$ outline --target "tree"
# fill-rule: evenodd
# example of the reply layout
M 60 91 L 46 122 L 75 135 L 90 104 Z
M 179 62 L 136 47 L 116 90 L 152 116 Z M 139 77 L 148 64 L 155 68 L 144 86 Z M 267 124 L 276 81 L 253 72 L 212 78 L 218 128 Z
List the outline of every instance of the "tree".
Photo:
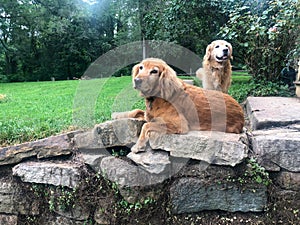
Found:
M 57 79 L 64 79 L 81 76 L 90 63 L 102 54 L 114 47 L 115 26 L 116 20 L 107 1 L 98 1 L 98 3 L 90 6 L 84 3 L 80 0 L 76 1 L 70 0 L 33 0 L 11 1 L 1 0 L 0 17 L 0 24 L 1 28 L 0 39 L 0 43 L 4 49 L 3 53 L 5 57 L 5 68 L 2 68 L 2 72 L 10 81 L 37 80 L 50 80 L 51 76 Z
M 201 55 L 204 55 L 206 46 L 214 39 L 216 39 L 219 29 L 227 20 L 227 14 L 221 11 L 225 1 L 221 1 L 215 0 L 209 1 L 193 0 L 189 1 L 177 0 L 164 1 L 160 0 L 156 0 L 156 2 L 147 9 L 144 18 L 143 24 L 145 36 L 148 39 L 153 39 L 174 42 L 191 50 Z

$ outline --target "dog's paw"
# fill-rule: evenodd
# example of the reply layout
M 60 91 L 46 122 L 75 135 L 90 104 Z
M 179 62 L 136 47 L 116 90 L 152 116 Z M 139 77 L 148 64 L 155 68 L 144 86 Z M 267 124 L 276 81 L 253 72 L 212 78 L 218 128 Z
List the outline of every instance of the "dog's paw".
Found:
M 133 147 L 132 145 L 131 152 L 136 153 L 141 152 L 145 152 L 146 150 L 146 145 L 141 145 L 139 143 L 135 144 Z

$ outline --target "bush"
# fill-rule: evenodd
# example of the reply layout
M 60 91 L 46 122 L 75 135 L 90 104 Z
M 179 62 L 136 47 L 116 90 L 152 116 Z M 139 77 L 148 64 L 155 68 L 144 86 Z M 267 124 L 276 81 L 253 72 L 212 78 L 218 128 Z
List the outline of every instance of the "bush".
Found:
M 233 2 L 234 7 L 229 8 L 229 19 L 225 26 L 221 29 L 220 34 L 223 38 L 227 39 L 232 42 L 235 50 L 235 54 L 244 60 L 251 74 L 258 79 L 265 79 L 269 81 L 277 81 L 280 76 L 280 71 L 287 65 L 293 66 L 299 58 L 300 48 L 300 44 L 299 34 L 300 30 L 299 21 L 299 4 L 298 0 L 288 0 L 284 1 L 278 0 L 271 0 L 267 1 L 239 1 Z
M 282 83 L 273 82 L 265 80 L 259 80 L 251 79 L 249 82 L 245 83 L 237 83 L 232 85 L 229 91 L 229 94 L 239 102 L 242 103 L 249 96 L 276 96 L 289 97 L 293 95 L 287 84 L 286 86 Z
M 8 83 L 9 81 L 9 80 L 6 75 L 0 75 L 0 83 Z

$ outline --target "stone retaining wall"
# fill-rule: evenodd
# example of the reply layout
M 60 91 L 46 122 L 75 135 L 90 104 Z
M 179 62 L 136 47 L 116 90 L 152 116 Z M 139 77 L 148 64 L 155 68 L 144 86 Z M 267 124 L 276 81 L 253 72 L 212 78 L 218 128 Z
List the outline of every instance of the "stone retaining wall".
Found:
M 272 180 L 272 186 L 277 186 L 281 192 L 285 191 L 299 198 L 300 184 L 300 116 L 296 116 L 296 111 L 300 112 L 299 99 L 287 99 L 296 105 L 295 112 L 278 114 L 286 102 L 286 98 L 250 98 L 246 102 L 247 113 L 252 127 L 243 134 L 228 134 L 217 132 L 194 131 L 184 135 L 174 135 L 151 136 L 147 151 L 136 154 L 128 152 L 137 140 L 143 121 L 128 119 L 115 120 L 96 125 L 91 131 L 77 131 L 15 146 L 0 148 L 0 165 L 2 169 L 0 176 L 0 224 L 22 224 L 22 218 L 36 218 L 48 215 L 43 224 L 112 224 L 117 224 L 117 219 L 112 212 L 112 205 L 103 199 L 91 203 L 86 196 L 86 204 L 78 199 L 79 204 L 73 204 L 71 208 L 61 209 L 52 204 L 60 197 L 55 195 L 53 187 L 60 187 L 62 192 L 67 193 L 84 189 L 85 184 L 94 185 L 87 175 L 91 174 L 106 182 L 109 187 L 122 198 L 121 203 L 126 206 L 138 206 L 137 202 L 158 202 L 166 195 L 171 215 L 176 215 L 218 210 L 230 212 L 267 213 L 270 196 L 267 184 Z M 40 184 L 49 188 L 48 198 L 48 209 L 42 208 Z M 298 217 L 299 211 L 295 211 L 294 216 Z M 50 210 L 49 214 L 45 214 L 45 210 Z M 276 112 L 269 109 L 276 107 Z

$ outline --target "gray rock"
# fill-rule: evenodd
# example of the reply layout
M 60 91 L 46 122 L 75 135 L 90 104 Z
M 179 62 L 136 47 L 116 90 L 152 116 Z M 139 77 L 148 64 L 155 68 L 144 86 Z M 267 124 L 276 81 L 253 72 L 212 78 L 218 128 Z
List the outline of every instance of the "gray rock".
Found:
M 55 136 L 51 136 L 51 137 L 31 142 L 29 142 L 18 145 L 0 148 L 0 165 L 14 164 L 19 162 L 25 159 L 33 156 L 37 156 L 37 158 L 46 158 L 71 154 L 73 151 L 73 146 L 72 141 L 75 134 L 81 131 L 75 131 L 69 133 Z
M 37 200 L 33 198 L 30 198 L 29 195 L 24 195 L 24 190 L 20 189 L 21 188 L 11 181 L 3 180 L 5 179 L 0 179 L 0 213 L 4 213 L 18 215 L 18 214 L 25 215 L 38 215 L 39 213 L 39 204 Z
M 277 177 L 277 181 L 282 188 L 284 189 L 296 191 L 300 192 L 300 173 L 294 173 L 283 171 L 285 172 L 280 172 L 280 173 Z
M 57 214 L 69 219 L 83 221 L 88 219 L 89 218 L 90 210 L 86 207 L 78 205 L 76 205 L 70 209 L 66 210 L 62 210 L 57 207 L 54 211 Z
M 13 202 L 14 194 L 14 189 L 12 183 L 10 182 L 1 181 L 0 186 L 0 203 L 1 201 L 0 208 L 0 212 L 5 213 L 13 213 L 14 211 L 14 200 Z
M 84 163 L 90 166 L 95 172 L 99 172 L 100 170 L 100 166 L 102 159 L 108 156 L 112 156 L 111 155 L 107 150 L 103 149 L 95 150 L 96 149 L 91 150 L 87 149 L 88 150 L 85 149 L 81 150 L 80 151 L 80 155 Z
M 82 225 L 83 223 L 83 221 L 81 221 L 71 220 L 71 219 L 60 216 L 55 215 L 55 216 L 45 219 L 45 221 L 43 221 L 43 224 L 46 225 Z
M 80 165 L 76 164 L 57 162 L 24 162 L 26 163 L 21 163 L 13 167 L 13 175 L 20 177 L 22 181 L 27 182 L 33 183 L 50 184 L 57 186 L 65 186 L 71 188 L 75 188 L 79 186 L 80 180 L 81 171 L 80 169 Z
M 1 215 L 0 213 L 0 224 L 3 225 L 17 225 L 18 219 L 18 217 L 14 215 L 3 215 L 5 214 Z
M 108 121 L 104 123 L 96 125 L 92 130 L 75 136 L 75 145 L 79 150 L 84 149 L 101 149 L 110 147 L 121 146 L 126 146 L 130 147 L 137 141 L 141 128 L 144 123 L 145 122 L 140 120 L 134 119 L 121 119 L 117 120 Z
M 160 135 L 162 136 L 155 135 L 151 136 L 149 142 L 152 149 L 162 149 L 170 152 L 170 155 L 175 157 L 188 158 L 204 161 L 210 164 L 223 165 L 227 165 L 234 166 L 242 162 L 247 156 L 248 149 L 247 145 L 242 142 L 246 140 L 245 134 L 235 134 L 219 132 L 201 131 L 192 131 L 187 134 L 183 135 L 172 134 Z
M 231 212 L 235 212 L 239 211 L 244 212 L 260 212 L 264 210 L 267 204 L 267 190 L 265 186 L 256 184 L 244 184 L 243 187 L 233 183 L 219 184 L 208 183 L 203 180 L 195 178 L 182 178 L 172 184 L 170 191 L 170 195 L 172 208 L 172 212 L 175 214 L 199 212 L 205 210 L 222 210 Z
M 102 160 L 101 165 L 101 170 L 104 177 L 114 183 L 117 187 L 119 192 L 126 201 L 133 204 L 149 197 L 156 200 L 161 197 L 162 189 L 161 183 L 168 178 L 169 178 L 169 174 L 160 174 L 158 175 L 149 173 L 143 169 L 127 161 L 114 157 L 107 157 Z M 100 222 L 99 217 L 102 215 L 98 213 L 97 217 Z M 155 195 L 153 190 L 155 190 Z
M 266 129 L 274 127 L 287 126 L 285 125 L 295 124 L 300 122 L 300 98 L 275 97 L 248 97 L 246 103 L 246 110 L 250 120 L 251 128 L 254 130 L 262 129 Z
M 112 156 L 104 158 L 101 162 L 101 170 L 103 175 L 107 178 L 121 187 L 137 187 L 135 186 L 141 187 L 160 183 L 164 181 L 168 176 L 163 174 L 159 175 L 151 174 L 131 163 L 121 159 Z
M 149 148 L 144 152 L 135 153 L 131 152 L 126 156 L 137 164 L 142 168 L 150 173 L 156 174 L 160 174 L 166 171 L 170 165 L 171 163 L 169 159 L 169 155 L 167 152 L 163 151 L 155 151 L 150 148 Z
M 295 129 L 276 129 L 274 130 L 269 130 L 253 131 L 249 139 L 251 143 L 253 151 L 257 158 L 259 163 L 269 171 L 278 171 L 282 168 L 292 172 L 300 172 L 300 132 Z

